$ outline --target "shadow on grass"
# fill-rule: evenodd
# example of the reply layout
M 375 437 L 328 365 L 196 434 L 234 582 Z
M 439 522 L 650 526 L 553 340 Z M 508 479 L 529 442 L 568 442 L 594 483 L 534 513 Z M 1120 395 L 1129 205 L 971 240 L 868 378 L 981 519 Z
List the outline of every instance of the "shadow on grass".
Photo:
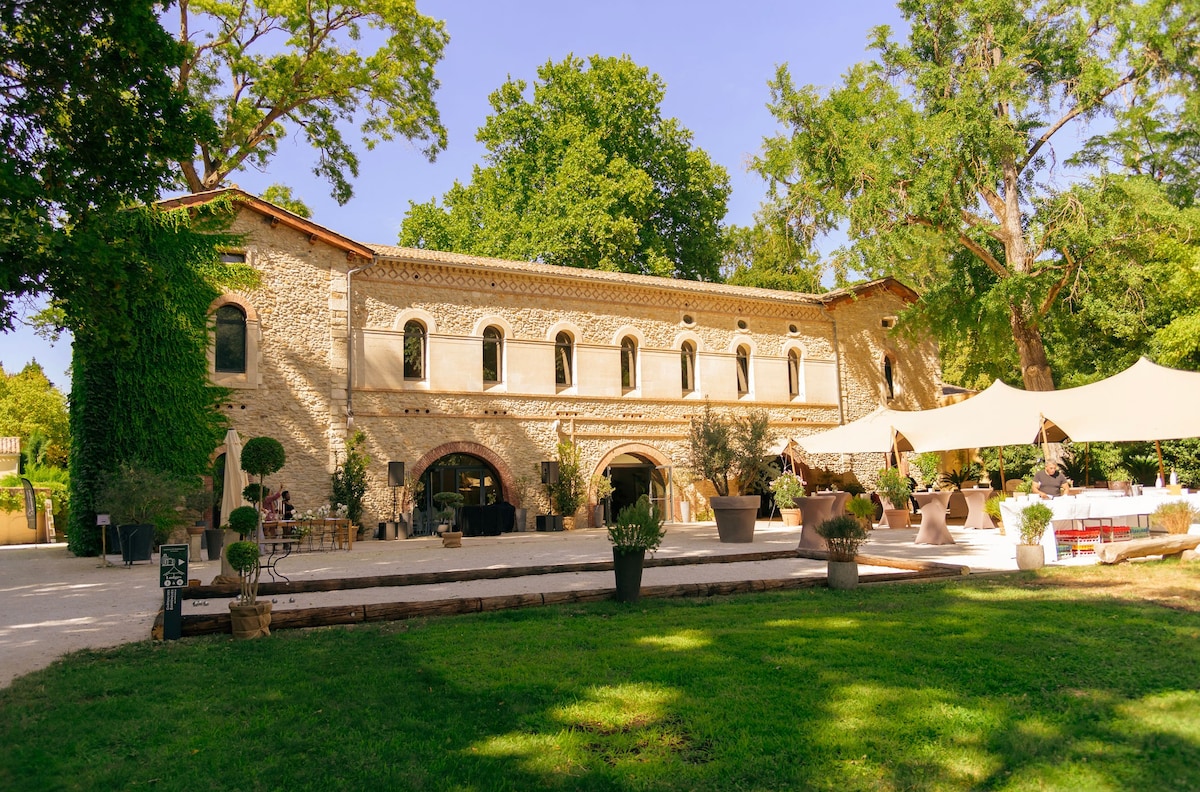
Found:
M 255 643 L 208 639 L 77 654 L 0 692 L 0 737 L 10 748 L 0 759 L 0 787 L 10 789 L 59 787 L 122 788 L 154 783 L 161 788 L 616 789 L 1200 789 L 1200 695 L 1195 687 L 1200 616 L 1063 589 L 1026 586 L 1020 579 L 962 582 L 873 588 L 844 593 L 817 590 L 688 601 L 645 601 L 633 608 L 610 603 L 517 611 L 412 623 L 285 633 Z

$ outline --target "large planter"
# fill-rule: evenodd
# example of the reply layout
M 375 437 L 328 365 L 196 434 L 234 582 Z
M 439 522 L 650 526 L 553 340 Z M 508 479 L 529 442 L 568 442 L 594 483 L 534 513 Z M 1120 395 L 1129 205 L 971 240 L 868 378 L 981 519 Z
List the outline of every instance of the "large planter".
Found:
M 1018 569 L 1023 570 L 1032 570 L 1042 568 L 1045 563 L 1044 547 L 1041 545 L 1034 545 L 1018 544 L 1016 547 L 1016 558 Z
M 514 531 L 519 532 L 528 532 L 528 512 L 527 508 L 518 507 L 514 509 Z
M 443 547 L 450 548 L 462 548 L 462 543 L 463 531 L 458 531 L 450 530 L 451 526 L 443 526 L 445 530 L 439 529 L 442 537 Z
M 229 605 L 231 616 L 232 634 L 235 639 L 250 639 L 270 635 L 271 612 L 272 602 L 258 602 L 253 605 L 241 605 L 231 601 Z
M 725 543 L 753 543 L 756 518 L 761 499 L 757 494 L 748 496 L 713 496 L 709 501 L 714 513 L 720 542 Z
M 614 547 L 613 552 L 615 580 L 616 586 L 616 599 L 620 602 L 637 602 L 640 597 L 640 590 L 644 561 L 645 549 L 631 550 L 621 550 Z
M 685 500 L 681 500 L 679 505 L 680 507 L 680 522 L 685 523 L 691 523 L 691 503 Z
M 858 584 L 858 571 L 857 562 L 851 561 L 836 561 L 828 560 L 827 581 L 828 587 L 832 589 L 846 590 L 855 588 Z
M 122 560 L 127 565 L 140 561 L 150 561 L 151 557 L 155 527 L 153 524 L 119 525 L 118 532 L 121 549 Z
M 884 509 L 884 517 L 889 529 L 901 529 L 909 527 L 909 511 L 902 509 Z
M 563 518 L 558 515 L 538 515 L 536 518 L 536 530 L 540 532 L 559 532 L 563 530 Z
M 801 517 L 802 511 L 798 508 L 781 508 L 780 511 L 784 527 L 797 527 L 801 525 Z

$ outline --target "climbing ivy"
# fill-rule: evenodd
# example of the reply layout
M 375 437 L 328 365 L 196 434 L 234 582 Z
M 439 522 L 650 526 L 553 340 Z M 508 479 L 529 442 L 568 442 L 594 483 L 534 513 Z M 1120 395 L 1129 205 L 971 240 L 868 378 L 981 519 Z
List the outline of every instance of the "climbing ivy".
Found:
M 104 477 L 123 463 L 190 478 L 207 472 L 211 452 L 220 443 L 226 423 L 218 407 L 229 391 L 208 384 L 207 353 L 210 329 L 208 311 L 213 300 L 227 289 L 253 287 L 256 275 L 246 265 L 220 262 L 220 252 L 240 242 L 226 231 L 236 205 L 226 197 L 201 207 L 165 211 L 156 207 L 133 207 L 100 229 L 84 229 L 79 238 L 88 242 L 76 253 L 101 257 L 110 276 L 103 284 L 79 284 L 61 303 L 65 324 L 74 334 L 70 422 L 71 515 L 67 528 L 69 547 L 76 555 L 96 555 L 100 544 L 94 509 L 95 496 Z

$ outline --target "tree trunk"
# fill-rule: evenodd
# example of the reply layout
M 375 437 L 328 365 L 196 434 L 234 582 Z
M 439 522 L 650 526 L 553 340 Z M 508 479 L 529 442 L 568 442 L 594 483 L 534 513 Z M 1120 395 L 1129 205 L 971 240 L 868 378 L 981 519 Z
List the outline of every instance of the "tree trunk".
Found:
M 1029 315 L 1021 304 L 1011 304 L 1010 309 L 1010 324 L 1019 355 L 1019 362 L 1025 388 L 1031 391 L 1045 391 L 1054 390 L 1055 386 L 1039 328 L 1026 317 Z

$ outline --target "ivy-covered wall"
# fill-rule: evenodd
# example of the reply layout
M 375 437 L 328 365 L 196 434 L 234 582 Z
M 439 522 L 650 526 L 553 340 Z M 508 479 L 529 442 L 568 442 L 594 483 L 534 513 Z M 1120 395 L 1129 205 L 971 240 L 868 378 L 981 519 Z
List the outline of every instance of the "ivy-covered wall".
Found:
M 123 463 L 191 478 L 206 472 L 211 452 L 221 442 L 226 423 L 217 408 L 226 391 L 209 385 L 206 371 L 210 303 L 225 289 L 253 285 L 255 275 L 246 265 L 221 263 L 219 252 L 239 243 L 223 231 L 234 214 L 231 201 L 218 201 L 200 208 L 164 211 L 153 207 L 136 207 L 92 237 L 104 243 L 91 246 L 90 254 L 104 257 L 110 278 L 106 283 L 82 284 L 61 302 L 66 325 L 74 334 L 70 420 L 72 443 L 70 459 L 71 511 L 67 530 L 69 547 L 76 555 L 97 555 L 101 538 L 95 523 L 94 498 L 106 475 Z

